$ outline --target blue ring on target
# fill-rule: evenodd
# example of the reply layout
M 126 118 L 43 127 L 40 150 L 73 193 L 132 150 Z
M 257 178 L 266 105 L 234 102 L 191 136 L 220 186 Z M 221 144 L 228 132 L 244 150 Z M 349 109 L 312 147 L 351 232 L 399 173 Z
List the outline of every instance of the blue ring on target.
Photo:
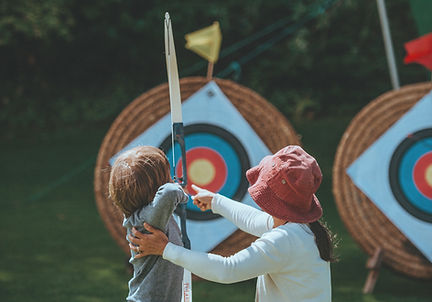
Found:
M 222 158 L 225 163 L 224 169 L 215 168 L 216 173 L 220 173 L 226 170 L 226 175 L 222 175 L 226 180 L 217 192 L 234 200 L 241 200 L 247 192 L 248 182 L 245 176 L 246 171 L 250 168 L 250 162 L 246 151 L 239 140 L 232 134 L 224 129 L 214 125 L 208 124 L 193 124 L 184 127 L 186 151 L 186 155 L 189 160 L 188 152 L 200 148 L 204 150 L 207 148 L 215 152 Z M 214 214 L 210 211 L 201 212 L 199 208 L 195 206 L 190 197 L 187 206 L 187 218 L 194 220 L 206 220 L 218 218 L 221 216 Z M 166 154 L 171 166 L 171 172 L 174 176 L 172 150 L 171 146 L 173 141 L 169 135 L 162 143 L 160 147 Z M 176 143 L 175 150 L 175 157 L 176 165 L 178 165 L 181 155 L 180 147 Z M 189 170 L 191 164 L 188 159 L 188 182 L 191 183 Z M 205 160 L 205 153 L 202 158 Z
M 430 199 L 420 192 L 418 186 L 415 181 L 414 174 L 414 170 L 420 158 L 427 153 L 432 151 L 432 128 L 421 130 L 410 135 L 401 142 L 394 152 L 390 162 L 389 173 L 390 186 L 395 198 L 404 209 L 412 215 L 426 222 L 432 222 L 432 199 Z

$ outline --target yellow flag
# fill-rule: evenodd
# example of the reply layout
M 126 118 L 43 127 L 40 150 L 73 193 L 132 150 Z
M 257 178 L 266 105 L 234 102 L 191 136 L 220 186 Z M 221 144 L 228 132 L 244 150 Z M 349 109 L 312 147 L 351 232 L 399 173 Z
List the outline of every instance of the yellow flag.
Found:
M 186 43 L 186 48 L 191 50 L 208 60 L 209 62 L 214 63 L 218 60 L 221 43 L 222 39 L 222 35 L 220 29 L 219 22 L 216 21 L 210 26 L 194 32 L 185 35 Z

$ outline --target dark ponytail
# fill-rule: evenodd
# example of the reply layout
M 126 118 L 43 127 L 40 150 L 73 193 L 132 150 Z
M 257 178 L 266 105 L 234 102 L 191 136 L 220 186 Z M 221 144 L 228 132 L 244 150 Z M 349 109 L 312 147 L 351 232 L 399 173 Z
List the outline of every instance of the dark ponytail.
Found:
M 326 261 L 332 262 L 336 262 L 337 258 L 334 256 L 333 249 L 335 244 L 334 241 L 335 237 L 327 227 L 318 220 L 308 224 L 315 237 L 315 241 L 319 251 L 321 258 Z

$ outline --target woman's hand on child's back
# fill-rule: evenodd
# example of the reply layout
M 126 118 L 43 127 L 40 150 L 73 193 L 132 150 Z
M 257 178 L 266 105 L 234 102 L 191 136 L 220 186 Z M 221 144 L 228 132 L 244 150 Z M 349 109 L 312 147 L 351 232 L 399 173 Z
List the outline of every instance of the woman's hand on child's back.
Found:
M 194 189 L 197 193 L 196 195 L 192 196 L 193 202 L 195 205 L 201 209 L 201 211 L 205 211 L 211 209 L 211 205 L 213 197 L 215 196 L 215 193 L 209 191 L 201 188 L 193 184 L 192 185 L 192 189 Z
M 133 236 L 129 235 L 129 241 L 135 245 L 129 244 L 130 248 L 137 253 L 134 258 L 140 258 L 149 255 L 162 255 L 165 248 L 168 242 L 167 236 L 161 231 L 157 229 L 146 223 L 144 223 L 144 228 L 148 231 L 152 233 L 146 234 L 140 232 L 134 228 L 132 230 Z

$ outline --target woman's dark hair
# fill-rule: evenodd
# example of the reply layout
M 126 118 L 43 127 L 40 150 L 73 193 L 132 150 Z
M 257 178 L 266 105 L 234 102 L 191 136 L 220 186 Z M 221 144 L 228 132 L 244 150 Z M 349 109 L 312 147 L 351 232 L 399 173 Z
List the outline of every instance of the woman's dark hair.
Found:
M 318 220 L 308 224 L 315 237 L 315 241 L 319 251 L 321 258 L 326 261 L 332 262 L 336 262 L 338 259 L 334 256 L 334 252 L 333 250 L 336 245 L 335 241 L 335 237 L 328 228 L 325 223 L 322 223 Z

